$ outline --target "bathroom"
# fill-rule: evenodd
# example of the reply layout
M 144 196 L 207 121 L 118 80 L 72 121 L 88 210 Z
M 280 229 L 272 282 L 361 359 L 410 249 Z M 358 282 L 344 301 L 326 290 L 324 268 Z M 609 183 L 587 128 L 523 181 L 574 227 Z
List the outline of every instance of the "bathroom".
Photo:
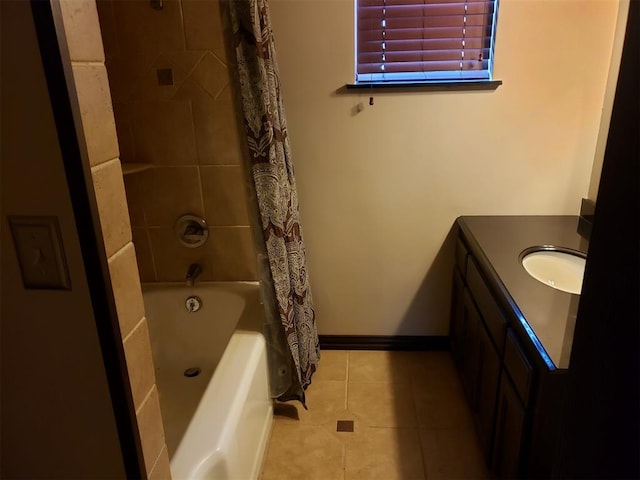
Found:
M 370 92 L 357 93 L 337 91 L 353 80 L 353 2 L 298 2 L 275 0 L 270 4 L 295 165 L 311 280 L 318 317 L 318 331 L 322 336 L 441 337 L 448 334 L 450 271 L 453 254 L 451 226 L 458 215 L 577 215 L 581 197 L 595 198 L 599 175 L 598 156 L 603 157 L 602 105 L 610 109 L 614 90 L 607 86 L 618 9 L 616 1 L 573 2 L 501 1 L 494 76 L 504 83 L 494 92 L 373 92 L 374 104 L 369 106 Z M 173 46 L 161 60 L 152 52 L 150 76 L 140 75 L 139 91 L 123 92 L 108 75 L 115 113 L 122 166 L 150 132 L 157 135 L 143 146 L 153 149 L 160 166 L 124 176 L 127 205 L 114 171 L 113 154 L 104 140 L 105 103 L 95 102 L 82 114 L 96 117 L 85 122 L 87 142 L 100 140 L 87 154 L 103 158 L 91 163 L 98 208 L 113 207 L 100 216 L 118 319 L 127 318 L 130 333 L 144 315 L 130 271 L 134 248 L 122 233 L 130 223 L 141 282 L 182 281 L 190 264 L 202 263 L 201 281 L 256 281 L 257 277 L 240 165 L 240 150 L 231 117 L 229 83 L 212 73 L 224 55 L 221 37 L 198 29 L 144 31 L 141 19 L 132 15 L 123 30 L 133 38 L 143 39 L 129 48 L 148 53 L 147 34 L 158 48 L 174 34 L 183 45 L 208 54 L 190 58 L 173 56 Z M 174 83 L 183 85 L 182 71 L 194 80 L 198 64 L 207 67 L 199 78 L 213 90 L 168 88 L 171 96 L 204 94 L 202 105 L 212 102 L 214 111 L 224 112 L 223 120 L 213 118 L 205 127 L 229 140 L 230 144 L 203 146 L 196 121 L 198 100 L 190 96 L 194 126 L 182 117 L 185 111 L 120 110 L 123 96 L 151 104 L 168 98 L 154 98 L 144 82 L 158 83 L 157 70 L 171 69 Z M 186 212 L 205 216 L 211 229 L 208 256 L 174 246 L 173 221 Z M 131 2 L 144 13 L 173 15 L 177 6 L 179 21 L 207 18 L 208 2 L 164 1 L 164 10 L 156 11 L 146 2 Z M 157 389 L 148 379 L 141 381 L 137 407 L 153 404 L 154 412 L 137 409 L 138 423 L 157 428 Z M 106 78 L 97 58 L 76 53 L 73 68 L 91 78 L 97 69 L 101 80 L 91 85 L 104 92 Z M 81 30 L 83 48 L 90 49 L 91 28 L 97 18 L 77 9 L 65 25 Z M 155 449 L 146 471 L 169 467 L 167 451 L 157 438 L 141 447 Z M 109 35 L 98 3 L 107 69 L 110 65 Z M 191 139 L 162 144 L 186 127 Z M 137 115 L 135 124 L 146 132 L 132 132 L 129 115 Z M 161 158 L 166 152 L 177 152 L 176 161 Z M 163 130 L 160 119 L 170 119 L 172 128 Z M 172 188 L 166 188 L 162 175 L 170 176 Z M 126 337 L 124 353 L 131 342 L 138 337 Z M 220 203 L 232 206 L 228 211 L 218 210 Z M 127 262 L 128 268 L 117 270 L 118 262 Z M 208 147 L 215 155 L 200 155 Z M 126 78 L 119 84 L 133 88 Z

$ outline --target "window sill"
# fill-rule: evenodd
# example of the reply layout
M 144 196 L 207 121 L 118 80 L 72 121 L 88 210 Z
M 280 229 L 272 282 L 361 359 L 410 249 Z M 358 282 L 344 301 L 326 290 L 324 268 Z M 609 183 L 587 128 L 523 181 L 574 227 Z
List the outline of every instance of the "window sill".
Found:
M 495 90 L 502 84 L 502 80 L 456 80 L 452 81 L 428 82 L 364 82 L 348 84 L 338 90 L 338 93 L 355 93 L 359 90 L 372 91 L 402 92 L 403 91 L 452 91 L 489 90 Z

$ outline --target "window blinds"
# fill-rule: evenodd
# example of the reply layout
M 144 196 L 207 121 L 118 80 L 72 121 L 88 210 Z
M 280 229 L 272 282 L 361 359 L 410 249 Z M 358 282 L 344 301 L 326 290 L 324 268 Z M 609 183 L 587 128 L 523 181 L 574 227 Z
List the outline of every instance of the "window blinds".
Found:
M 357 0 L 357 82 L 365 82 L 490 79 L 497 4 L 497 0 Z

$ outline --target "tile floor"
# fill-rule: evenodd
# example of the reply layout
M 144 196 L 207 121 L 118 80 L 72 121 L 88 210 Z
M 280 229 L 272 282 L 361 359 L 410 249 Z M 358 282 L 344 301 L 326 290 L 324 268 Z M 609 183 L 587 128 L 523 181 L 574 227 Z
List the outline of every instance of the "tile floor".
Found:
M 296 401 L 276 405 L 272 434 L 263 465 L 261 480 L 289 479 L 349 480 L 398 479 L 488 479 L 470 415 L 450 353 L 444 352 L 326 351 L 322 351 L 320 365 L 307 392 L 307 411 Z

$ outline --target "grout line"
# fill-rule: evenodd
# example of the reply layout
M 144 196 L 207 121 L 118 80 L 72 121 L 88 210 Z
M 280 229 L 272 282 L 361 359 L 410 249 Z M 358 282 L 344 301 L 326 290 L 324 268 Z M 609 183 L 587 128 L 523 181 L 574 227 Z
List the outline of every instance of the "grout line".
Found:
M 147 393 L 143 400 L 141 401 L 139 406 L 136 410 L 136 416 L 138 416 L 143 408 L 149 400 L 155 388 L 156 391 L 158 386 L 154 383 Z
M 148 473 L 149 476 L 151 476 L 151 474 L 155 469 L 158 464 L 163 453 L 167 449 L 166 442 L 165 444 L 164 442 L 163 447 L 160 451 L 160 452 L 153 465 L 150 469 Z M 168 452 L 167 450 L 167 454 L 168 456 Z
M 348 410 L 348 405 L 349 383 L 349 374 L 350 360 L 350 356 L 351 352 L 347 351 L 346 371 L 345 390 L 345 402 L 344 406 L 345 410 Z
M 127 334 L 122 340 L 123 345 L 133 334 L 144 321 L 145 321 L 146 317 L 143 315 L 139 321 L 134 326 L 128 334 Z
M 92 164 L 90 169 L 92 173 L 107 167 L 110 164 L 117 161 L 121 169 L 121 163 L 119 157 L 115 157 L 101 162 L 93 165 Z
M 124 246 L 119 249 L 109 257 L 108 258 L 107 260 L 109 264 L 116 258 L 121 256 L 124 255 L 124 251 L 128 248 L 131 243 L 132 247 L 133 245 L 132 241 L 128 241 Z
M 158 278 L 156 262 L 153 245 L 151 239 L 150 232 L 150 228 L 145 226 L 144 230 L 151 258 L 152 265 L 153 271 L 154 281 L 158 281 Z
M 83 66 L 106 66 L 105 61 L 95 60 L 88 61 L 78 60 L 73 60 L 71 61 L 72 67 Z

